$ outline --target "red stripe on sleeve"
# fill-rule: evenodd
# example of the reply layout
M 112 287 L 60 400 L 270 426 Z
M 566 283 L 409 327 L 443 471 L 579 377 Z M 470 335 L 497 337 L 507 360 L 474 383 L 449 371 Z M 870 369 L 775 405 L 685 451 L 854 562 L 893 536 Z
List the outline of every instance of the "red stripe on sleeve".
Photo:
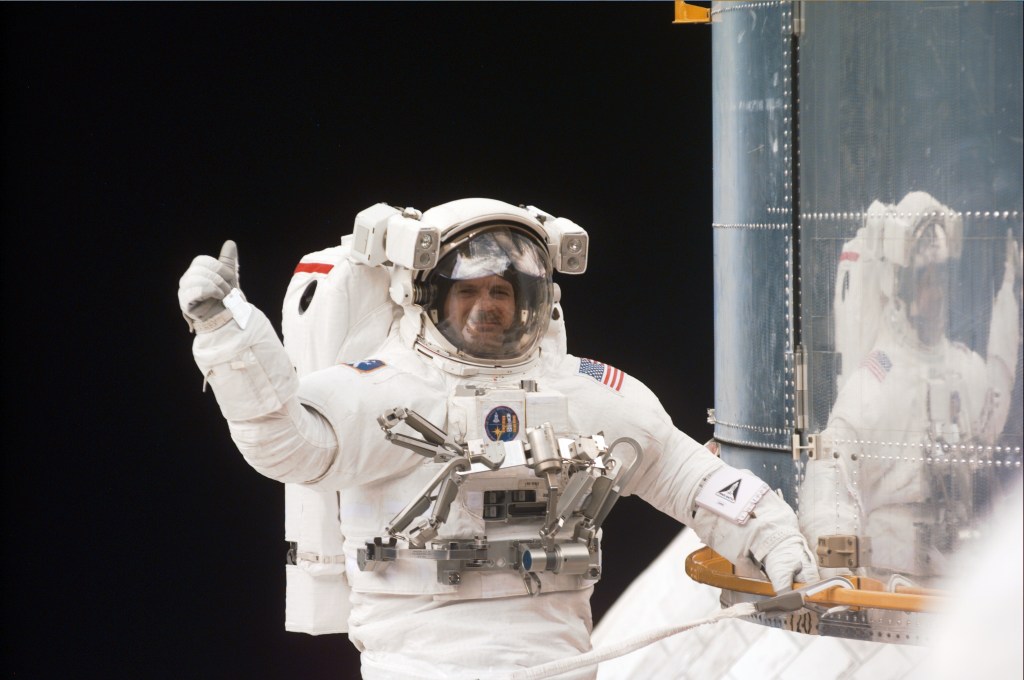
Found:
M 327 274 L 333 269 L 334 265 L 330 264 L 310 262 L 300 262 L 293 273 L 318 273 Z

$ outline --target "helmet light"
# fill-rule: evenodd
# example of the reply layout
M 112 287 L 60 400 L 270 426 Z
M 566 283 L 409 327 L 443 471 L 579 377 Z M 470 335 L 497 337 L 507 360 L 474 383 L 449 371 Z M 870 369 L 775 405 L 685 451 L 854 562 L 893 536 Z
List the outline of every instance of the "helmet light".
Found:
M 390 263 L 412 270 L 432 269 L 437 263 L 440 246 L 440 229 L 424 221 L 418 211 L 397 209 L 385 203 L 379 203 L 358 213 L 355 219 L 352 247 L 353 258 L 370 266 Z

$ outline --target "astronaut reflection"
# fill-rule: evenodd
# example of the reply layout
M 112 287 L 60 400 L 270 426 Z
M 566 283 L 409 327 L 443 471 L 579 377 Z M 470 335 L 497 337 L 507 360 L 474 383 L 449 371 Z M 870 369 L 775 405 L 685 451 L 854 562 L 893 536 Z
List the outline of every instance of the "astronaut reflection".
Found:
M 952 266 L 962 255 L 962 224 L 960 216 L 924 192 L 912 192 L 896 206 L 872 205 L 862 231 L 844 247 L 836 296 L 836 346 L 844 366 L 858 362 L 841 377 L 839 393 L 822 436 L 823 458 L 809 462 L 800 492 L 800 525 L 813 546 L 824 535 L 859 535 L 859 561 L 867 575 L 884 578 L 896 572 L 926 582 L 943 574 L 946 556 L 976 530 L 978 467 L 968 461 L 984 457 L 974 447 L 992 445 L 1006 423 L 1016 363 L 1020 306 L 1013 288 L 1020 260 L 1017 244 L 1008 237 L 1002 283 L 993 303 L 986 357 L 949 338 L 947 332 Z M 877 327 L 876 338 L 869 345 L 855 332 Z M 848 318 L 855 317 L 858 329 L 849 328 Z M 870 318 L 872 307 L 878 310 L 878 322 Z

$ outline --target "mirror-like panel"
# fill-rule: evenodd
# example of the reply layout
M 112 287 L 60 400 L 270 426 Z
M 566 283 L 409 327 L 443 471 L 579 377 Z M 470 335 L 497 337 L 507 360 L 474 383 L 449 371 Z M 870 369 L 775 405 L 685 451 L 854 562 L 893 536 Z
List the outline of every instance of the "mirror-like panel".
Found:
M 1020 481 L 1021 437 L 1020 373 L 1022 157 L 1021 3 L 834 3 L 804 3 L 804 29 L 798 51 L 799 224 L 801 288 L 800 327 L 809 359 L 809 432 L 819 434 L 819 459 L 807 462 L 799 499 L 801 523 L 811 541 L 830 535 L 857 536 L 857 552 L 833 564 L 886 581 L 895 574 L 924 585 L 937 583 L 954 553 L 970 549 L 985 532 L 993 500 Z
M 795 507 L 812 546 L 822 536 L 855 538 L 856 548 L 823 558 L 828 566 L 889 581 L 894 578 L 930 586 L 940 581 L 951 559 L 986 537 L 997 501 L 1021 483 L 1024 439 L 1021 343 L 1024 195 L 1022 107 L 1022 4 L 1018 2 L 753 2 L 713 4 L 715 163 L 716 435 L 726 461 L 765 475 Z M 791 456 L 792 434 L 815 438 L 818 446 Z

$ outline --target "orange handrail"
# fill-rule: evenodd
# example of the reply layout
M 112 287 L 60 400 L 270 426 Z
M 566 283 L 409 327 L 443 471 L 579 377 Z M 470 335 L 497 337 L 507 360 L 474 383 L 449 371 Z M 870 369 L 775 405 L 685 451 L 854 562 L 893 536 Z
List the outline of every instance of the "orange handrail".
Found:
M 834 587 L 806 596 L 805 601 L 829 607 L 837 606 L 863 607 L 912 612 L 934 611 L 938 608 L 944 594 L 940 591 L 914 587 L 897 586 L 896 592 L 886 592 L 882 583 L 874 579 L 850 575 L 844 577 L 853 588 Z M 710 548 L 704 547 L 689 555 L 685 562 L 685 572 L 695 581 L 727 590 L 769 597 L 776 593 L 769 582 L 736 575 L 734 565 Z M 808 584 L 794 583 L 794 590 Z

